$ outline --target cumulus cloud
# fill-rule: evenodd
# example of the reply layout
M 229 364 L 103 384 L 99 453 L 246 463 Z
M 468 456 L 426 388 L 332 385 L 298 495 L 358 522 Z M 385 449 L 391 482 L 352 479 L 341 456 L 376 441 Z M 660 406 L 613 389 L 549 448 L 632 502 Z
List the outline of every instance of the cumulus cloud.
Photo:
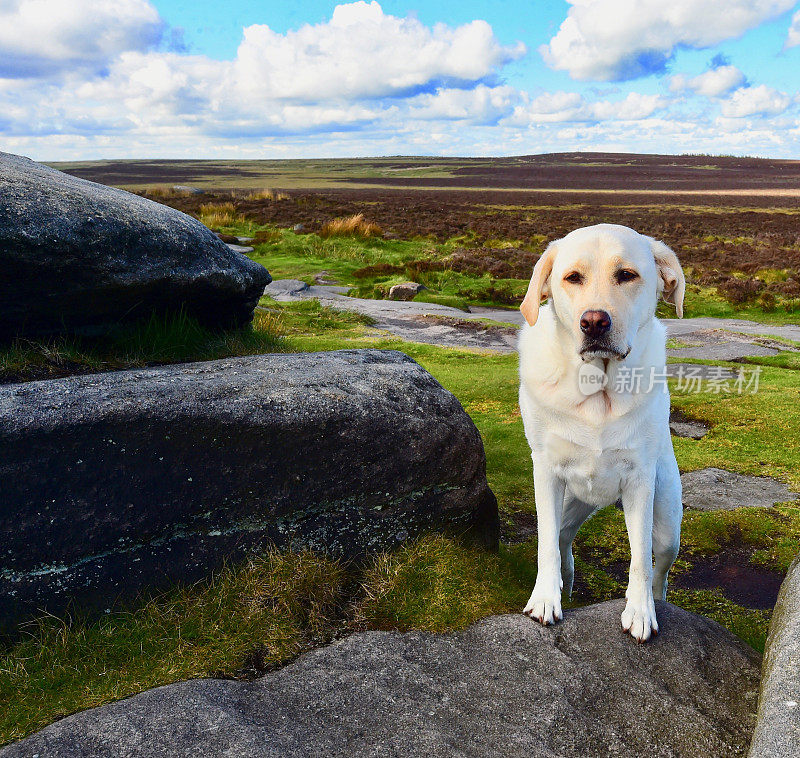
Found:
M 738 88 L 722 105 L 722 116 L 730 118 L 740 118 L 754 116 L 774 116 L 784 113 L 792 103 L 792 99 L 786 94 L 765 85 Z
M 625 91 L 615 86 L 583 90 L 528 93 L 502 82 L 503 66 L 525 53 L 523 45 L 502 46 L 487 23 L 478 20 L 460 26 L 424 25 L 414 17 L 401 18 L 385 13 L 377 2 L 355 2 L 337 7 L 329 20 L 280 34 L 262 24 L 245 28 L 236 56 L 227 61 L 191 54 L 176 41 L 168 45 L 169 31 L 146 0 L 43 0 L 0 0 L 0 123 L 3 148 L 49 159 L 139 156 L 236 156 L 240 157 L 423 153 L 456 154 L 527 153 L 558 149 L 631 149 L 731 151 L 741 143 L 750 154 L 776 138 L 776 124 L 786 122 L 785 136 L 795 123 L 789 95 L 766 87 L 748 86 L 739 70 L 720 57 L 713 58 L 710 70 L 697 77 L 674 77 L 672 91 L 690 91 L 716 98 L 721 115 L 715 120 L 678 113 L 669 97 Z M 37 5 L 58 21 L 11 34 L 8 29 Z M 787 136 L 779 149 L 791 153 Z M 69 18 L 56 12 L 69 4 Z M 574 0 L 573 10 L 590 0 Z M 790 138 L 800 145 L 800 133 Z
M 148 0 L 5 0 L 0 1 L 0 77 L 38 77 L 78 68 L 101 70 L 122 52 L 147 49 L 159 41 L 165 26 L 158 13 Z
M 545 61 L 555 69 L 567 71 L 572 78 L 580 80 L 621 81 L 663 71 L 677 47 L 704 49 L 730 38 L 734 38 L 794 7 L 796 0 L 662 0 L 568 0 L 571 6 L 556 35 L 539 49 Z
M 800 45 L 800 9 L 794 15 L 791 21 L 786 40 L 785 41 L 784 48 L 790 48 Z
M 466 119 L 487 124 L 508 112 L 512 89 L 490 85 L 503 65 L 525 53 L 524 45 L 501 46 L 486 21 L 474 21 L 454 28 L 440 23 L 429 28 L 413 17 L 400 18 L 384 13 L 379 3 L 360 1 L 336 7 L 329 21 L 278 34 L 262 24 L 246 27 L 235 59 L 221 62 L 202 55 L 135 49 L 132 43 L 121 45 L 122 33 L 115 25 L 117 48 L 127 48 L 105 63 L 101 73 L 72 67 L 58 83 L 44 79 L 37 83 L 20 79 L 16 88 L 0 74 L 0 94 L 5 104 L 18 103 L 12 115 L 5 113 L 3 131 L 18 134 L 35 123 L 57 130 L 79 123 L 83 114 L 103 114 L 103 118 L 82 120 L 88 130 L 93 122 L 98 132 L 129 129 L 166 134 L 187 129 L 232 138 L 276 134 L 297 134 L 354 129 L 395 111 L 398 103 L 421 119 Z M 102 60 L 99 53 L 92 58 L 80 42 L 51 52 L 54 58 L 72 61 L 80 59 Z M 120 0 L 131 8 L 142 0 Z M 107 53 L 114 46 L 101 46 Z
M 709 70 L 695 77 L 688 77 L 684 75 L 675 75 L 670 82 L 670 91 L 677 92 L 690 91 L 706 97 L 719 97 L 745 84 L 745 75 L 734 65 L 724 65 Z
M 235 84 L 250 97 L 290 98 L 309 101 L 337 97 L 346 99 L 414 94 L 437 85 L 472 83 L 485 79 L 506 63 L 523 55 L 526 48 L 520 43 L 512 47 L 504 47 L 497 41 L 489 24 L 479 20 L 454 28 L 439 23 L 429 28 L 413 17 L 400 18 L 384 13 L 378 2 L 359 2 L 337 6 L 329 21 L 280 34 L 263 24 L 246 27 L 234 66 Z
M 457 120 L 486 125 L 497 123 L 499 119 L 511 113 L 515 104 L 520 101 L 520 92 L 514 88 L 506 85 L 491 87 L 481 84 L 470 90 L 446 88 L 433 93 L 426 93 L 409 100 L 409 116 L 416 119 L 427 120 Z
M 634 92 L 628 94 L 624 99 L 615 101 L 604 100 L 588 101 L 578 93 L 570 92 L 555 92 L 542 94 L 516 107 L 506 123 L 522 126 L 536 124 L 575 122 L 588 123 L 607 121 L 636 121 L 648 118 L 658 110 L 666 106 L 666 99 L 657 95 L 646 95 Z

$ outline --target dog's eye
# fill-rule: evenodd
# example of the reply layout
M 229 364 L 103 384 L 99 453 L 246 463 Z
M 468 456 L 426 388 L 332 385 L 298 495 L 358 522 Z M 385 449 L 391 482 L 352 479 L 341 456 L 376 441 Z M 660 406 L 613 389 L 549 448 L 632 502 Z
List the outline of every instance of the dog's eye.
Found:
M 616 273 L 616 278 L 618 283 L 623 283 L 631 281 L 638 278 L 639 274 L 634 271 L 626 269 L 622 269 Z
M 582 275 L 578 272 L 572 272 L 564 277 L 565 281 L 575 284 L 580 284 L 583 280 Z

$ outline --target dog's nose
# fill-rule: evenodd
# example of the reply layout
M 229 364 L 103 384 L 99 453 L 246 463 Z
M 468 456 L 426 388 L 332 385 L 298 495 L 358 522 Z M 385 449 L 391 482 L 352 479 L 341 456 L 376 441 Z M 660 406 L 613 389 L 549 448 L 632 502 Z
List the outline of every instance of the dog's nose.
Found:
M 607 312 L 599 310 L 587 310 L 582 315 L 580 321 L 580 325 L 582 332 L 591 338 L 599 338 L 608 332 L 611 327 L 611 317 Z

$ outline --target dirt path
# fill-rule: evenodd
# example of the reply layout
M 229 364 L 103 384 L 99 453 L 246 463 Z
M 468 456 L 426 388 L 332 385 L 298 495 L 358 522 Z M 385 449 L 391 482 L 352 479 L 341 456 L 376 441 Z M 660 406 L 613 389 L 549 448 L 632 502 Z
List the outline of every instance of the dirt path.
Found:
M 279 301 L 317 299 L 324 305 L 365 314 L 375 320 L 375 327 L 407 340 L 450 347 L 470 348 L 506 353 L 516 350 L 516 331 L 523 322 L 522 314 L 516 309 L 472 307 L 469 312 L 438 304 L 353 298 L 346 295 L 347 287 L 318 285 L 308 286 L 298 279 L 275 280 L 264 293 Z M 776 340 L 790 340 L 800 343 L 800 325 L 776 326 L 741 319 L 702 318 L 662 319 L 674 344 L 667 352 L 672 357 L 732 360 L 747 356 L 768 356 L 793 347 Z

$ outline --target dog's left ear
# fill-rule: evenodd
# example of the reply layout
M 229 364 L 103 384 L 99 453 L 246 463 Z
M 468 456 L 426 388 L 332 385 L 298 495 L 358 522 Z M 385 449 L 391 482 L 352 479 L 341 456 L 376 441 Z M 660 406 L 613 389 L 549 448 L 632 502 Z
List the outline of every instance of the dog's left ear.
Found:
M 675 305 L 676 313 L 679 318 L 683 318 L 683 306 L 685 291 L 685 278 L 679 261 L 675 253 L 665 244 L 655 239 L 651 239 L 651 247 L 661 282 L 659 290 L 664 300 Z
M 554 241 L 548 246 L 535 265 L 530 283 L 520 309 L 528 324 L 532 326 L 537 322 L 541 300 L 549 295 L 547 285 L 557 251 L 557 245 Z

